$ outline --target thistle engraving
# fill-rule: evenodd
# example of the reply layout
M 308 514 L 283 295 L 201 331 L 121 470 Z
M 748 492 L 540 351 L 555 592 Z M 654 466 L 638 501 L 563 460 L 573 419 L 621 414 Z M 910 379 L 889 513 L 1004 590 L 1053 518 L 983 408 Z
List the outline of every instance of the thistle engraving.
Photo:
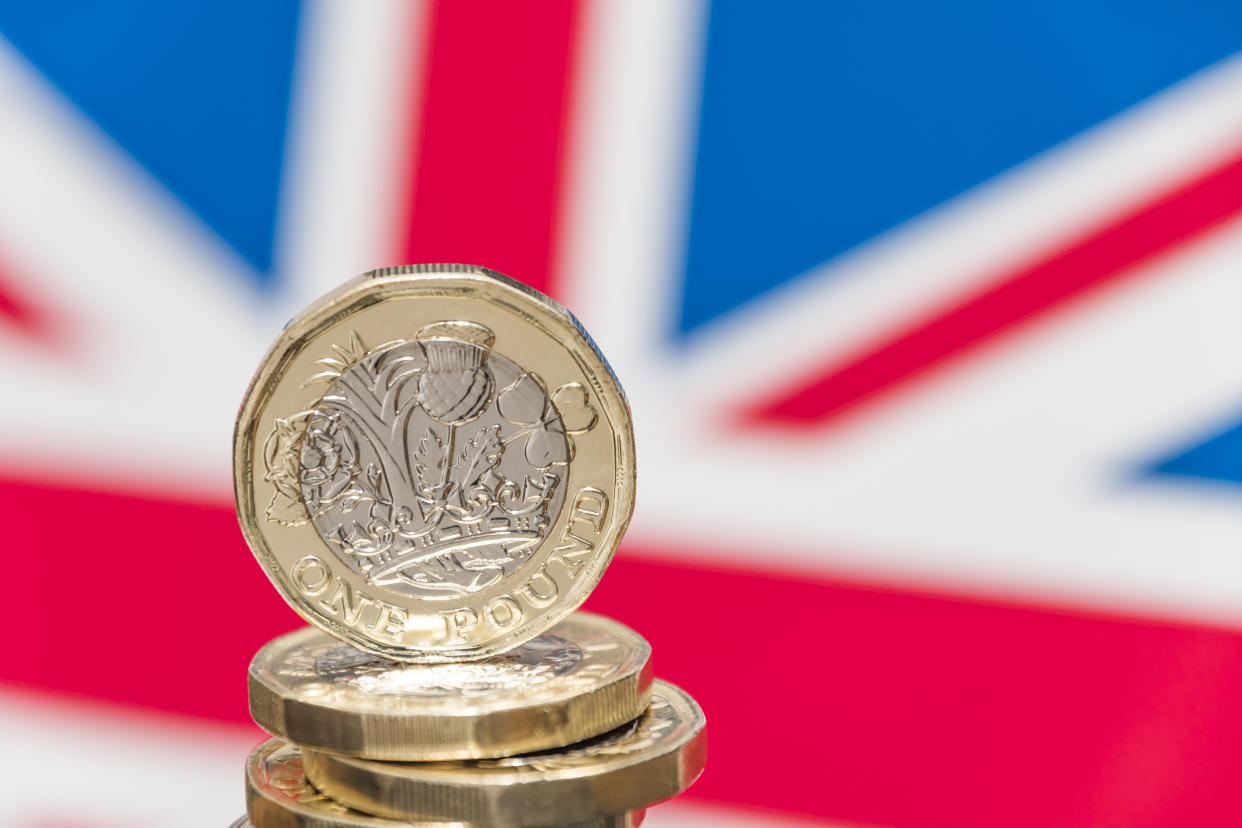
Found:
M 346 346 L 335 345 L 306 384 L 329 384 L 315 408 L 276 420 L 263 450 L 267 478 L 276 490 L 267 508 L 268 520 L 285 525 L 311 523 L 340 559 L 372 584 L 407 596 L 448 598 L 472 594 L 501 580 L 531 556 L 565 502 L 564 479 L 573 455 L 573 436 L 591 430 L 598 418 L 584 386 L 568 382 L 549 395 L 540 379 L 493 350 L 494 336 L 488 328 L 466 321 L 443 321 L 421 328 L 413 339 L 387 342 L 367 350 L 355 332 Z

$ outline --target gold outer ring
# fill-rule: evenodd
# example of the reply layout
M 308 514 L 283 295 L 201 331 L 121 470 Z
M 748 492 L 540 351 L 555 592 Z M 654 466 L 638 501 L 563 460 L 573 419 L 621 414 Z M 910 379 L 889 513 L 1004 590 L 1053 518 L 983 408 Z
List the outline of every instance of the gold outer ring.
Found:
M 281 739 L 270 739 L 254 749 L 248 758 L 246 770 L 246 796 L 247 816 L 231 827 L 238 828 L 248 822 L 254 828 L 483 828 L 485 824 L 456 821 L 413 821 L 385 819 L 356 811 L 326 797 L 307 782 L 299 748 Z M 639 828 L 645 816 L 645 810 L 564 825 L 557 823 L 558 828 Z
M 304 752 L 305 772 L 316 788 L 350 807 L 392 818 L 445 818 L 451 815 L 468 820 L 513 825 L 562 824 L 648 806 L 684 791 L 701 774 L 706 760 L 705 717 L 696 702 L 680 688 L 658 680 L 653 684 L 652 705 L 638 720 L 594 739 L 563 749 L 501 759 L 424 763 L 395 763 L 336 756 L 309 750 Z
M 290 606 L 309 622 L 359 648 L 396 660 L 427 663 L 474 660 L 509 650 L 539 634 L 577 608 L 600 580 L 631 517 L 634 499 L 634 440 L 628 405 L 615 376 L 577 320 L 553 300 L 492 270 L 466 265 L 418 265 L 373 271 L 346 283 L 294 318 L 273 344 L 246 392 L 234 433 L 235 495 L 241 529 L 258 561 Z M 561 419 L 569 460 L 551 461 L 558 480 L 543 496 L 563 499 L 544 527 L 516 526 L 505 537 L 542 532 L 526 546 L 528 556 L 496 582 L 463 587 L 467 592 L 429 594 L 415 583 L 393 585 L 402 559 L 424 566 L 406 546 L 368 575 L 362 561 L 341 553 L 342 543 L 364 543 L 367 551 L 406 531 L 412 510 L 394 502 L 388 524 L 367 515 L 352 531 L 371 532 L 323 540 L 305 503 L 305 485 L 324 468 L 303 469 L 298 448 L 332 382 L 387 346 L 415 342 L 421 330 L 451 337 L 458 330 L 525 372 L 544 390 L 562 419 L 568 409 L 578 413 L 574 426 Z M 347 506 L 359 516 L 376 507 L 355 505 L 380 501 L 365 492 L 385 488 L 356 472 L 360 492 Z M 536 413 L 530 426 L 505 426 L 503 439 L 516 439 L 549 426 Z M 507 497 L 527 498 L 528 481 L 516 472 Z M 455 424 L 444 425 L 450 452 L 441 463 L 451 466 Z M 456 368 L 458 377 L 482 379 L 480 369 Z M 477 532 L 486 527 L 471 524 L 452 531 Z M 333 476 L 339 466 L 317 454 Z M 397 399 L 402 392 L 386 387 L 379 390 Z M 419 436 L 394 431 L 417 445 Z M 395 415 L 391 428 L 409 428 Z M 337 439 L 321 429 L 317 438 Z
M 498 757 L 564 746 L 602 733 L 639 717 L 649 704 L 652 680 L 649 644 L 637 633 L 619 622 L 590 613 L 576 612 L 518 650 L 483 661 L 444 665 L 417 665 L 392 662 L 369 656 L 311 627 L 282 636 L 263 646 L 249 667 L 250 713 L 262 729 L 305 747 L 371 759 L 410 761 Z

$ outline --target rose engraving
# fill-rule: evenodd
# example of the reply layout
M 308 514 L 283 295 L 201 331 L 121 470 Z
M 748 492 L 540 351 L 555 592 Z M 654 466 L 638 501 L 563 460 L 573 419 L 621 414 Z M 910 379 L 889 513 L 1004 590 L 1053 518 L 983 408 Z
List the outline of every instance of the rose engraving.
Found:
M 300 454 L 300 480 L 309 510 L 313 514 L 335 501 L 353 480 L 357 471 L 357 441 L 348 428 L 342 428 L 340 414 L 335 412 L 326 414 L 316 412 L 310 418 L 303 437 Z

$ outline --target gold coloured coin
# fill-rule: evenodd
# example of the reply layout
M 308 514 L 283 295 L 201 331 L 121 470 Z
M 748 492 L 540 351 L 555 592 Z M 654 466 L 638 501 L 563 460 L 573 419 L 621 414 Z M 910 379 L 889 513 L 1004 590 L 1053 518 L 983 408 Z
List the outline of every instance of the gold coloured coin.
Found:
M 245 396 L 235 431 L 235 491 L 241 527 L 256 557 L 286 600 L 308 621 L 362 649 L 400 661 L 439 662 L 478 659 L 514 648 L 570 614 L 597 584 L 629 520 L 634 499 L 634 444 L 628 408 L 619 385 L 593 343 L 569 312 L 548 298 L 496 272 L 468 265 L 419 265 L 374 271 L 350 281 L 297 316 L 283 331 L 263 361 Z
M 258 746 L 250 755 L 247 765 L 247 818 L 253 828 L 483 828 L 483 824 L 453 820 L 439 821 L 412 821 L 386 819 L 355 811 L 323 795 L 308 783 L 304 772 L 301 754 L 297 747 L 281 739 L 271 739 Z M 645 809 L 632 812 L 565 824 L 556 823 L 557 828 L 639 828 L 645 816 Z
M 606 734 L 566 748 L 498 759 L 451 762 L 397 763 L 342 757 L 310 750 L 304 752 L 305 770 L 315 787 L 339 801 L 361 810 L 393 818 L 444 818 L 450 815 L 473 821 L 520 825 L 570 823 L 647 806 L 682 792 L 700 775 L 706 759 L 705 720 L 701 709 L 687 693 L 663 681 L 654 682 L 651 705 L 639 719 Z
M 485 660 L 442 664 L 413 664 L 394 662 L 357 649 L 311 627 L 279 637 L 263 647 L 251 663 L 249 673 L 250 707 L 253 718 L 265 730 L 308 748 L 374 759 L 397 760 L 461 759 L 506 756 L 570 744 L 610 730 L 641 715 L 651 699 L 650 646 L 639 634 L 614 620 L 577 611 L 547 631 L 512 650 Z

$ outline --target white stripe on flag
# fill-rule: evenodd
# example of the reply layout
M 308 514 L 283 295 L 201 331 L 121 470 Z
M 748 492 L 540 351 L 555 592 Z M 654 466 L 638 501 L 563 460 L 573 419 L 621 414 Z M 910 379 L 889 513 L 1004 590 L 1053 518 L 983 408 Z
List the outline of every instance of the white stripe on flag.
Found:
M 9 828 L 41 828 L 46 825 L 78 828 L 223 828 L 244 811 L 244 758 L 261 737 L 256 729 L 75 701 L 29 692 L 0 691 L 0 728 L 7 749 L 0 751 L 0 777 L 6 781 L 0 792 L 0 824 Z

